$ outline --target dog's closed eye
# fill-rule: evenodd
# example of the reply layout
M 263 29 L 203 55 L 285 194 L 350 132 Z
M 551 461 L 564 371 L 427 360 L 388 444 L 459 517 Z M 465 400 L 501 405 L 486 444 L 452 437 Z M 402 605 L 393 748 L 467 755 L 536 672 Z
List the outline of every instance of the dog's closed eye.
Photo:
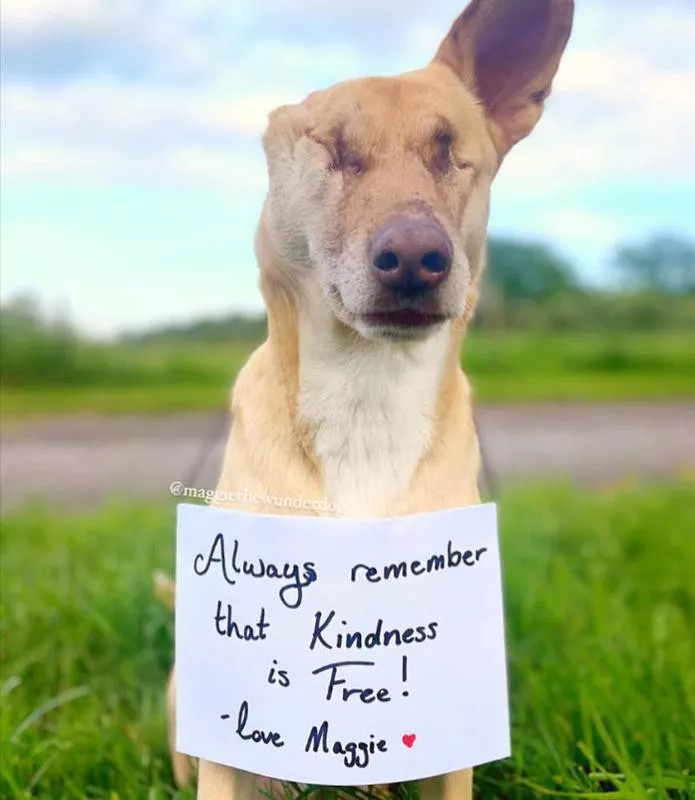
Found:
M 471 162 L 461 159 L 456 156 L 454 148 L 455 138 L 453 132 L 447 129 L 443 129 L 436 132 L 433 139 L 433 146 L 432 167 L 434 171 L 442 174 L 446 174 L 453 168 L 461 171 L 472 170 L 473 166 Z
M 336 172 L 340 172 L 354 175 L 358 175 L 365 171 L 365 160 L 350 147 L 341 131 L 334 132 L 331 136 L 320 135 L 311 129 L 307 134 L 310 139 L 327 150 L 330 156 L 329 170 Z
M 333 160 L 331 166 L 333 170 L 357 175 L 361 174 L 365 168 L 364 160 L 350 148 L 342 132 L 337 132 L 334 137 L 332 150 Z

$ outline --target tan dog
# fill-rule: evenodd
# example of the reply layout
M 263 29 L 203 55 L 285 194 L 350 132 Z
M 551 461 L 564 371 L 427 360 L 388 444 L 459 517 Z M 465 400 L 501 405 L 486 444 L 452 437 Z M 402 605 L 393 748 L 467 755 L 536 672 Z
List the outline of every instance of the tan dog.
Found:
M 331 501 L 344 507 L 348 517 L 405 515 L 478 503 L 479 454 L 468 385 L 458 361 L 462 338 L 475 307 L 484 266 L 490 185 L 507 151 L 533 129 L 540 116 L 572 27 L 573 0 L 474 0 L 453 25 L 429 67 L 397 77 L 360 79 L 311 94 L 304 102 L 272 111 L 263 141 L 269 172 L 269 190 L 255 241 L 270 334 L 239 374 L 232 398 L 233 424 L 218 489 Z M 198 800 L 251 800 L 260 794 L 255 776 L 208 762 L 200 762 Z M 467 800 L 472 797 L 472 770 L 422 781 L 422 800 Z M 189 761 L 175 755 L 176 777 L 185 780 Z M 279 513 L 276 507 L 257 507 L 260 513 Z

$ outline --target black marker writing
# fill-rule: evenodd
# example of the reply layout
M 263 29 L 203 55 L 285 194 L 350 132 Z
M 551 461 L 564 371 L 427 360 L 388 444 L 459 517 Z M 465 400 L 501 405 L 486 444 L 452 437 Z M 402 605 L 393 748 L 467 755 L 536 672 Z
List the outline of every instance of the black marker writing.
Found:
M 327 754 L 331 752 L 336 755 L 344 755 L 343 761 L 346 767 L 366 768 L 369 764 L 370 756 L 378 752 L 387 752 L 386 740 L 382 739 L 376 741 L 372 733 L 369 741 L 351 742 L 343 742 L 337 739 L 330 745 L 328 741 L 329 727 L 328 721 L 324 721 L 320 726 L 313 726 L 308 736 L 305 748 L 305 753 L 313 750 L 314 754 L 320 752 Z
M 245 641 L 255 641 L 267 639 L 266 630 L 270 627 L 270 623 L 266 622 L 266 613 L 264 608 L 261 608 L 259 620 L 252 625 L 248 624 L 240 625 L 233 617 L 232 604 L 226 604 L 226 609 L 223 611 L 223 603 L 218 600 L 217 609 L 214 619 L 216 628 L 218 634 L 230 638 L 236 638 Z
M 338 678 L 338 670 L 345 667 L 364 666 L 374 666 L 376 662 L 364 661 L 343 661 L 325 665 L 317 669 L 312 671 L 312 674 L 318 675 L 326 671 L 330 670 L 330 674 L 326 696 L 327 702 L 332 699 L 335 687 L 344 685 L 348 682 L 342 678 Z M 362 702 L 366 704 L 370 704 L 376 701 L 381 702 L 390 702 L 391 698 L 387 688 L 382 688 L 376 691 L 372 688 L 342 688 L 341 698 L 343 702 L 347 702 L 351 697 L 355 696 Z
M 286 670 L 276 670 L 275 668 L 278 664 L 277 660 L 273 660 L 273 666 L 270 670 L 268 675 L 267 682 L 272 685 L 278 684 L 280 686 L 284 688 L 288 687 L 290 684 L 290 680 Z
M 255 729 L 247 734 L 245 730 L 248 719 L 249 709 L 247 701 L 243 701 L 239 709 L 236 733 L 242 740 L 265 744 L 271 744 L 275 747 L 283 747 L 284 743 L 281 739 L 281 734 L 272 731 L 266 732 L 259 729 Z
M 332 609 L 328 614 L 320 611 L 316 612 L 314 620 L 314 626 L 309 646 L 310 651 L 320 645 L 327 649 L 371 649 L 382 646 L 387 647 L 391 645 L 399 646 L 436 639 L 438 623 L 434 622 L 404 629 L 394 628 L 385 628 L 384 619 L 378 619 L 373 630 L 366 633 L 362 631 L 336 631 L 335 618 L 335 613 Z
M 252 561 L 244 559 L 239 564 L 239 541 L 234 538 L 231 556 L 227 556 L 224 535 L 218 532 L 206 557 L 201 553 L 195 556 L 193 564 L 194 572 L 201 577 L 207 574 L 213 564 L 219 564 L 225 581 L 232 586 L 236 584 L 235 575 L 244 575 L 254 578 L 284 579 L 290 582 L 279 590 L 280 599 L 287 608 L 296 609 L 301 605 L 304 589 L 316 581 L 318 576 L 313 562 L 305 562 L 301 565 L 285 563 L 282 567 L 272 563 L 266 563 L 262 558 Z
M 437 572 L 446 568 L 456 568 L 462 565 L 469 567 L 474 567 L 488 550 L 487 548 L 461 551 L 454 549 L 452 541 L 448 541 L 446 554 L 434 554 L 423 561 L 419 560 L 405 561 L 387 564 L 380 568 L 361 563 L 353 566 L 350 576 L 352 582 L 356 582 L 358 577 L 364 577 L 369 583 L 377 583 L 383 580 L 406 578 L 410 575 L 415 576 Z M 363 576 L 359 571 L 363 571 Z

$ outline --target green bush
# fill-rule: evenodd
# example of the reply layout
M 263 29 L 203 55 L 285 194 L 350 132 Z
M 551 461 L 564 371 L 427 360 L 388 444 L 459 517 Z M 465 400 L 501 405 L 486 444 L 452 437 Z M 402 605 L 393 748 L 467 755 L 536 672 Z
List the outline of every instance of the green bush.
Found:
M 210 371 L 198 358 L 180 353 L 176 347 L 170 347 L 159 359 L 143 358 L 144 347 L 92 342 L 79 336 L 67 322 L 47 320 L 33 301 L 22 299 L 6 306 L 0 316 L 0 376 L 5 387 L 84 386 L 107 387 L 147 386 L 160 383 L 187 384 L 217 380 L 217 375 L 211 376 Z

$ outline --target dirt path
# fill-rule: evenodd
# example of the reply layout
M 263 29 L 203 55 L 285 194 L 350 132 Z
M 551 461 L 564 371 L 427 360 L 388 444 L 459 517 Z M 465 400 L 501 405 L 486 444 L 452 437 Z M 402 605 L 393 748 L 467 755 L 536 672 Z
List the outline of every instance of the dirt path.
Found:
M 84 416 L 44 420 L 5 434 L 0 447 L 0 475 L 3 511 L 38 495 L 51 504 L 72 508 L 94 506 L 115 495 L 162 500 L 169 496 L 168 488 L 173 480 L 204 488 L 214 488 L 229 422 L 220 414 L 196 413 L 153 417 L 129 416 L 112 418 Z M 489 472 L 495 483 L 552 476 L 568 476 L 585 485 L 597 485 L 628 475 L 662 478 L 695 465 L 695 401 L 678 403 L 506 406 L 481 408 L 478 413 L 480 434 Z

